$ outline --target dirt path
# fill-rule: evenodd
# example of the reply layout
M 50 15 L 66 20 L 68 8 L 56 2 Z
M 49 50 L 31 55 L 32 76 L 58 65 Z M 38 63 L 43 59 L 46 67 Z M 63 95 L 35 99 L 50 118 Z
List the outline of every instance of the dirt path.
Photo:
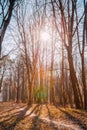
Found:
M 0 130 L 87 130 L 87 113 L 79 110 L 71 109 L 65 108 L 67 109 L 61 108 L 56 108 L 55 106 L 49 105 L 39 105 L 35 104 L 31 106 L 30 107 L 25 104 L 18 104 L 6 103 L 4 104 L 0 104 Z

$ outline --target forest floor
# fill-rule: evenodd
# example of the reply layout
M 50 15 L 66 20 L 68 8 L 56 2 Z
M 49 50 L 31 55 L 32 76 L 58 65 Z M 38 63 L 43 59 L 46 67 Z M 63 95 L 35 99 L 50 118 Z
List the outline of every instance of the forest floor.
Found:
M 19 103 L 20 104 L 9 102 L 4 102 L 0 103 L 0 130 L 87 130 L 87 112 L 81 111 L 83 110 L 79 110 L 68 108 L 56 107 L 52 105 L 46 104 L 39 105 L 35 104 L 34 104 L 30 107 L 25 104 Z

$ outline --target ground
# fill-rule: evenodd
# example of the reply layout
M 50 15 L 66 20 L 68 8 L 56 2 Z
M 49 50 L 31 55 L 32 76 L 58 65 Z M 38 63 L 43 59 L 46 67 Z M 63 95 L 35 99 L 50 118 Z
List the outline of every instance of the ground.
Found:
M 56 107 L 52 105 L 47 104 L 43 104 L 39 105 L 38 104 L 34 104 L 31 106 L 30 107 L 25 104 L 19 103 L 19 104 L 11 102 L 3 102 L 5 103 L 0 103 L 0 130 L 87 130 L 87 113 L 81 110 L 79 110 L 68 108 Z

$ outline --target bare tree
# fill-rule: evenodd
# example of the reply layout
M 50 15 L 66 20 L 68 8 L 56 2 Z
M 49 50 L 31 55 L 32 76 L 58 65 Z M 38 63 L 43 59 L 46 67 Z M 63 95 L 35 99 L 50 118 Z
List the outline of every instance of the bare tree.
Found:
M 68 60 L 69 64 L 70 72 L 70 76 L 72 84 L 72 86 L 74 94 L 74 101 L 77 109 L 78 108 L 82 108 L 82 99 L 79 87 L 78 81 L 75 70 L 73 60 L 72 50 L 73 48 L 72 49 L 73 41 L 73 35 L 74 25 L 75 13 L 75 9 L 76 1 L 71 1 L 67 0 L 67 8 L 64 7 L 64 1 L 58 0 L 59 1 L 55 1 L 56 5 L 60 12 L 60 17 L 62 22 L 61 24 L 62 30 L 62 34 L 60 33 L 60 29 L 58 28 L 57 21 L 56 22 L 57 18 L 55 9 L 55 5 L 53 1 L 51 0 L 53 12 L 54 19 L 55 21 L 55 25 L 60 37 L 61 37 L 62 42 L 64 45 L 67 51 Z M 65 12 L 66 8 L 68 13 L 66 14 L 66 10 Z M 65 16 L 67 15 L 67 17 Z M 63 34 L 63 38 L 62 36 Z
M 84 102 L 83 107 L 86 111 L 87 109 L 87 87 L 86 80 L 86 76 L 85 69 L 86 71 L 85 66 L 85 51 L 87 39 L 87 3 L 85 1 L 85 0 L 84 1 L 84 14 L 83 25 L 80 26 L 83 26 L 82 39 L 81 41 L 83 42 L 80 42 L 80 37 L 79 26 L 77 26 L 77 31 L 76 29 L 77 34 L 78 44 L 79 53 L 81 58 L 81 69 L 82 73 L 81 71 L 82 77 L 81 75 L 82 79 L 83 89 L 84 98 Z M 78 24 L 78 14 L 77 7 L 75 7 L 76 19 L 76 24 Z
M 3 39 L 7 28 L 10 22 L 12 14 L 12 12 L 14 8 L 15 3 L 19 1 L 20 0 L 2 0 L 4 1 L 0 1 L 0 22 L 1 20 L 0 25 L 0 57 L 1 55 L 1 51 Z

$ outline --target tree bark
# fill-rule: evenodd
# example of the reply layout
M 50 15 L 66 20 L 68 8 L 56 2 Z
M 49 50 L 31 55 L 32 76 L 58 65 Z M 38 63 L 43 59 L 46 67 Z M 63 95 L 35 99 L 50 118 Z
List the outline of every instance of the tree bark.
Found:
M 76 108 L 81 109 L 82 107 L 82 102 L 80 94 L 81 93 L 77 90 L 79 89 L 79 85 L 77 79 L 76 74 L 73 63 L 73 58 L 71 53 L 69 49 L 67 49 L 68 56 L 68 60 L 70 69 L 70 76 L 73 90 L 74 94 L 74 100 Z
M 2 22 L 2 24 L 0 36 L 0 58 L 1 56 L 1 50 L 2 46 L 1 48 L 3 40 L 3 39 L 7 28 L 10 22 L 11 18 L 14 5 L 16 0 L 10 0 L 10 4 L 7 12 L 8 12 L 8 14 L 7 17 L 8 15 L 7 19 L 4 18 Z

